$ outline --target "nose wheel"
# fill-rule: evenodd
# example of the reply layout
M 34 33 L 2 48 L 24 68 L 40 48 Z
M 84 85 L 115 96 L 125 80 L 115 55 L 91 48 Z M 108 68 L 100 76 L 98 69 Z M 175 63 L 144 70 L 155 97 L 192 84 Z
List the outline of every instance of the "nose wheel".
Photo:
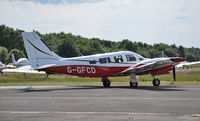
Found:
M 103 86 L 106 87 L 110 87 L 111 83 L 109 79 L 107 78 L 102 78 Z
M 134 75 L 133 73 L 130 77 L 130 83 L 129 84 L 131 88 L 135 88 L 138 87 L 138 83 L 136 77 L 135 73 Z
M 160 84 L 160 80 L 158 78 L 154 78 L 152 82 L 153 85 L 155 86 L 159 86 Z
M 130 81 L 130 84 L 129 82 L 130 87 L 138 87 L 138 82 L 134 82 Z

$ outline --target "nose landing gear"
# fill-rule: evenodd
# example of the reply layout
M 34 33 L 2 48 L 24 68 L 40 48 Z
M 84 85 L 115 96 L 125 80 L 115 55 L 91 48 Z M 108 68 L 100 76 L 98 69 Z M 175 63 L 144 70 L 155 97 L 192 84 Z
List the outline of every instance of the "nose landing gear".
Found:
M 130 77 L 130 83 L 129 84 L 132 89 L 134 86 L 134 88 L 138 87 L 138 84 L 135 74 L 132 74 Z
M 138 82 L 134 82 L 130 81 L 130 84 L 129 82 L 130 87 L 138 87 Z
M 158 78 L 154 78 L 152 82 L 153 85 L 155 86 L 159 86 L 160 84 L 160 80 Z

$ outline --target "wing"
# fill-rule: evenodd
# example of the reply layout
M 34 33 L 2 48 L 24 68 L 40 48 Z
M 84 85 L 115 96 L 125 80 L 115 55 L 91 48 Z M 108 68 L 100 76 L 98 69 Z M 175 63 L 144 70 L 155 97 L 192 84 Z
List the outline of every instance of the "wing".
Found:
M 121 74 L 118 75 L 128 75 L 133 74 L 138 75 L 147 74 L 158 75 L 170 73 L 168 72 L 172 70 L 172 66 L 178 64 L 180 62 L 184 61 L 184 59 L 182 58 L 175 57 L 177 58 L 163 58 L 147 59 L 137 64 L 132 66 L 125 70 L 119 73 Z
M 200 63 L 200 61 L 195 61 L 197 62 L 185 62 L 181 63 L 176 66 L 176 67 L 180 68 L 179 67 L 189 66 L 193 65 L 198 64 Z

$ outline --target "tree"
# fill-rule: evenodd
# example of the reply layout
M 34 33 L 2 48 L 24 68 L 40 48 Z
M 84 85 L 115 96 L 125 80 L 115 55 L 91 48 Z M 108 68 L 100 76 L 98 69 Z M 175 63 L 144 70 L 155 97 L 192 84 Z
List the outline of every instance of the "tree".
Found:
M 11 55 L 14 54 L 16 60 L 21 59 L 19 58 L 24 58 L 25 56 L 25 54 L 23 53 L 24 52 L 17 49 L 12 49 L 9 53 L 8 55 L 9 59 L 10 62 L 11 60 Z
M 179 46 L 178 52 L 179 56 L 180 57 L 181 57 L 185 58 L 185 54 L 184 47 L 183 46 Z
M 177 56 L 175 50 L 170 48 L 166 48 L 164 52 L 164 54 L 168 56 L 169 57 L 176 57 Z
M 58 47 L 58 54 L 63 57 L 75 57 L 79 55 L 80 55 L 78 51 L 75 46 L 74 42 L 70 40 L 62 40 L 59 46 Z
M 137 50 L 137 45 L 131 41 L 127 39 L 123 39 L 125 40 L 121 40 L 123 41 L 119 44 L 119 48 L 131 51 L 136 52 Z
M 186 58 L 187 61 L 191 62 L 196 60 L 195 56 L 193 55 L 187 55 Z
M 8 49 L 4 47 L 1 47 L 0 45 L 0 61 L 3 63 L 7 63 L 8 51 Z
M 154 49 L 149 49 L 148 52 L 149 50 L 149 54 L 151 58 L 160 57 L 161 55 L 161 53 L 157 50 L 153 48 Z
M 15 30 L 12 28 L 8 27 L 4 25 L 0 25 L 0 45 L 6 47 L 8 50 L 9 51 L 12 49 L 17 48 L 21 50 L 25 50 L 24 48 L 22 39 L 21 34 L 22 30 Z

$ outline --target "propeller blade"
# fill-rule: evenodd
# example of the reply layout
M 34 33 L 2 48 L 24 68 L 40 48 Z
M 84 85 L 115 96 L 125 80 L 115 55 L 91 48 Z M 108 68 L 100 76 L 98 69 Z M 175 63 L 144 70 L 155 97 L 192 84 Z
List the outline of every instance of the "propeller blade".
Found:
M 173 70 L 173 78 L 175 82 L 176 80 L 176 69 L 174 65 L 172 66 Z

